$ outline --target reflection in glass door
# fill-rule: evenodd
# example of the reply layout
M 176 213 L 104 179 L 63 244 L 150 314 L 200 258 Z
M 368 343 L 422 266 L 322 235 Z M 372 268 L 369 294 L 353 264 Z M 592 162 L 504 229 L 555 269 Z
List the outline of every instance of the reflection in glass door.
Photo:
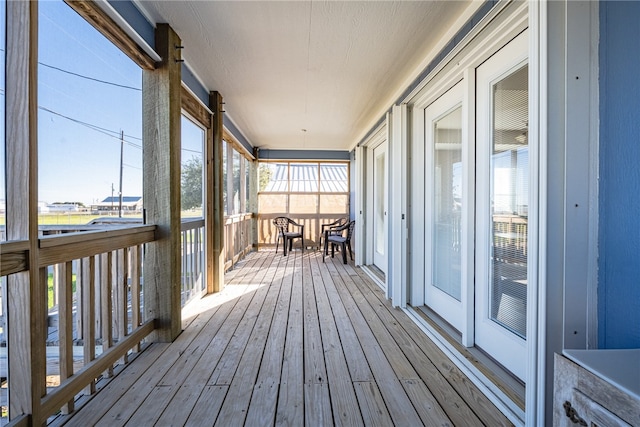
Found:
M 462 199 L 461 189 L 462 157 L 462 151 L 461 106 L 434 123 L 434 188 L 435 192 L 433 200 L 434 217 L 433 222 L 433 241 L 434 245 L 433 264 L 433 282 L 435 286 L 459 302 L 461 295 L 461 281 L 460 270 L 461 254 L 460 250 L 461 234 L 460 226 Z
M 373 241 L 374 263 L 379 269 L 386 273 L 386 208 L 386 144 L 381 144 L 373 149 L 374 186 L 373 190 L 374 224 L 373 230 L 374 232 Z
M 477 69 L 477 80 L 478 142 L 477 161 L 478 169 L 477 182 L 476 295 L 476 316 L 475 343 L 522 380 L 525 376 L 528 267 L 528 208 L 530 200 L 529 188 L 528 99 L 528 67 L 526 63 L 527 39 L 525 31 Z
M 462 175 L 463 168 L 462 157 L 462 83 L 459 83 L 425 109 L 425 162 L 426 166 L 425 197 L 426 242 L 425 249 L 425 304 L 460 332 L 465 318 L 461 301 L 462 281 L 462 231 L 461 224 L 463 200 Z

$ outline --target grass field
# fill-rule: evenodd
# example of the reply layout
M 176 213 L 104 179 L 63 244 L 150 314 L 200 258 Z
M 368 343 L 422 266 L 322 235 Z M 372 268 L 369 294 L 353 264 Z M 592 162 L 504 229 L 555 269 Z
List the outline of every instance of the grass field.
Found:
M 48 277 L 48 308 L 51 309 L 54 305 L 54 281 L 53 274 L 49 272 Z M 76 291 L 76 273 L 72 274 L 72 292 Z
M 74 212 L 72 213 L 42 213 L 38 215 L 38 221 L 39 225 L 69 225 L 86 224 L 97 218 L 110 216 L 105 214 L 99 215 L 88 213 L 82 213 Z M 188 210 L 181 213 L 182 218 L 193 218 L 202 216 L 202 210 Z M 142 214 L 139 213 L 135 214 L 123 216 L 127 218 L 142 218 Z M 5 214 L 0 212 L 0 226 L 5 225 Z M 110 215 L 115 217 L 116 215 Z

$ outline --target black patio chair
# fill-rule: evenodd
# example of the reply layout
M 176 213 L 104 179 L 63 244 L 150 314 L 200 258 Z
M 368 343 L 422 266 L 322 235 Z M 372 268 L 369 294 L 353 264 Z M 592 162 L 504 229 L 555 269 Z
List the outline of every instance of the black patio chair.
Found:
M 353 257 L 351 245 L 351 240 L 355 226 L 355 221 L 350 221 L 350 222 L 340 227 L 330 229 L 325 231 L 325 242 L 324 247 L 323 262 L 326 255 L 328 255 L 328 245 L 331 244 L 331 256 L 333 259 L 335 252 L 335 246 L 340 244 L 343 258 L 343 263 L 347 265 L 347 259 L 346 250 L 348 249 L 352 261 Z
M 282 216 L 274 218 L 273 223 L 276 226 L 278 235 L 276 239 L 276 254 L 278 249 L 278 244 L 281 239 L 283 240 L 283 248 L 284 256 L 287 256 L 287 245 L 290 252 L 292 249 L 293 240 L 297 238 L 301 238 L 302 249 L 302 253 L 304 253 L 304 225 L 298 223 L 287 217 Z M 298 227 L 300 231 L 296 232 L 289 230 L 289 226 Z
M 343 225 L 347 223 L 348 219 L 343 217 L 336 220 L 330 223 L 324 224 L 321 225 L 321 231 L 320 236 L 318 242 L 318 248 L 322 248 L 323 246 L 323 241 L 325 233 L 325 230 L 328 229 L 338 228 Z

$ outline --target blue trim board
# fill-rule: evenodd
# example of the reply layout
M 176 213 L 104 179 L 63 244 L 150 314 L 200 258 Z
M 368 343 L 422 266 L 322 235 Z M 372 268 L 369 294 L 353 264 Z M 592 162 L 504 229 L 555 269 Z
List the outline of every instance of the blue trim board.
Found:
M 155 28 L 138 9 L 133 2 L 129 1 L 108 0 L 109 5 L 120 14 L 127 23 L 155 50 Z M 209 106 L 209 91 L 201 84 L 187 65 L 182 62 L 181 71 L 182 81 L 205 105 Z
M 181 77 L 182 81 L 195 95 L 202 103 L 208 106 L 212 109 L 209 105 L 209 92 L 199 81 L 195 76 L 188 66 L 184 62 L 181 65 Z
M 640 68 L 640 55 L 637 48 L 637 42 L 640 38 L 640 2 L 620 2 L 600 1 L 599 90 L 600 95 L 599 198 L 598 319 L 599 348 L 640 348 L 640 117 L 640 80 L 637 73 Z
M 412 83 L 407 88 L 396 101 L 397 105 L 410 94 L 446 57 L 462 40 L 484 17 L 498 2 L 498 0 L 486 0 L 482 6 L 476 12 L 443 48 Z
M 239 142 L 243 145 L 245 149 L 251 153 L 253 152 L 253 147 L 251 143 L 246 139 L 242 133 L 231 120 L 226 114 L 223 117 L 223 124 L 229 131 L 237 140 Z
M 391 112 L 392 111 L 391 107 L 376 123 L 365 135 L 357 145 L 358 146 L 360 146 L 366 142 L 369 137 L 379 128 L 386 119 L 386 114 Z
M 258 160 L 325 160 L 348 161 L 352 158 L 349 151 L 317 150 L 286 150 L 264 149 L 260 149 L 258 153 Z
M 121 15 L 136 32 L 155 50 L 155 27 L 146 18 L 135 5 L 132 1 L 107 0 L 108 4 L 117 12 Z

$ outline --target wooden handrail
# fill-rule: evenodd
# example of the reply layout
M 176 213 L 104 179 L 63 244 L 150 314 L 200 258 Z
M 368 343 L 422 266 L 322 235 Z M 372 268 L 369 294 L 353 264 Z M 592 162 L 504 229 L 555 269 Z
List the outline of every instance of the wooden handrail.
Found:
M 27 270 L 28 268 L 29 241 L 9 241 L 0 243 L 0 276 L 3 276 Z
M 242 214 L 237 214 L 225 216 L 225 225 L 241 222 L 253 218 L 253 214 L 251 213 L 240 213 Z
M 48 236 L 42 237 L 39 241 L 39 266 L 43 267 L 112 251 L 151 242 L 155 240 L 156 225 L 145 225 L 141 226 L 127 227 L 109 230 L 92 231 L 75 233 L 67 235 Z
M 199 228 L 205 226 L 205 220 L 202 218 L 198 218 L 194 219 L 186 219 L 182 220 L 181 225 L 181 231 L 186 231 Z
M 106 370 L 120 358 L 155 329 L 155 320 L 148 320 L 130 334 L 116 345 L 110 348 L 66 380 L 54 391 L 46 395 L 41 401 L 43 417 L 47 417 L 57 411 L 64 404 L 71 399 L 79 392 L 93 379 L 97 377 Z

